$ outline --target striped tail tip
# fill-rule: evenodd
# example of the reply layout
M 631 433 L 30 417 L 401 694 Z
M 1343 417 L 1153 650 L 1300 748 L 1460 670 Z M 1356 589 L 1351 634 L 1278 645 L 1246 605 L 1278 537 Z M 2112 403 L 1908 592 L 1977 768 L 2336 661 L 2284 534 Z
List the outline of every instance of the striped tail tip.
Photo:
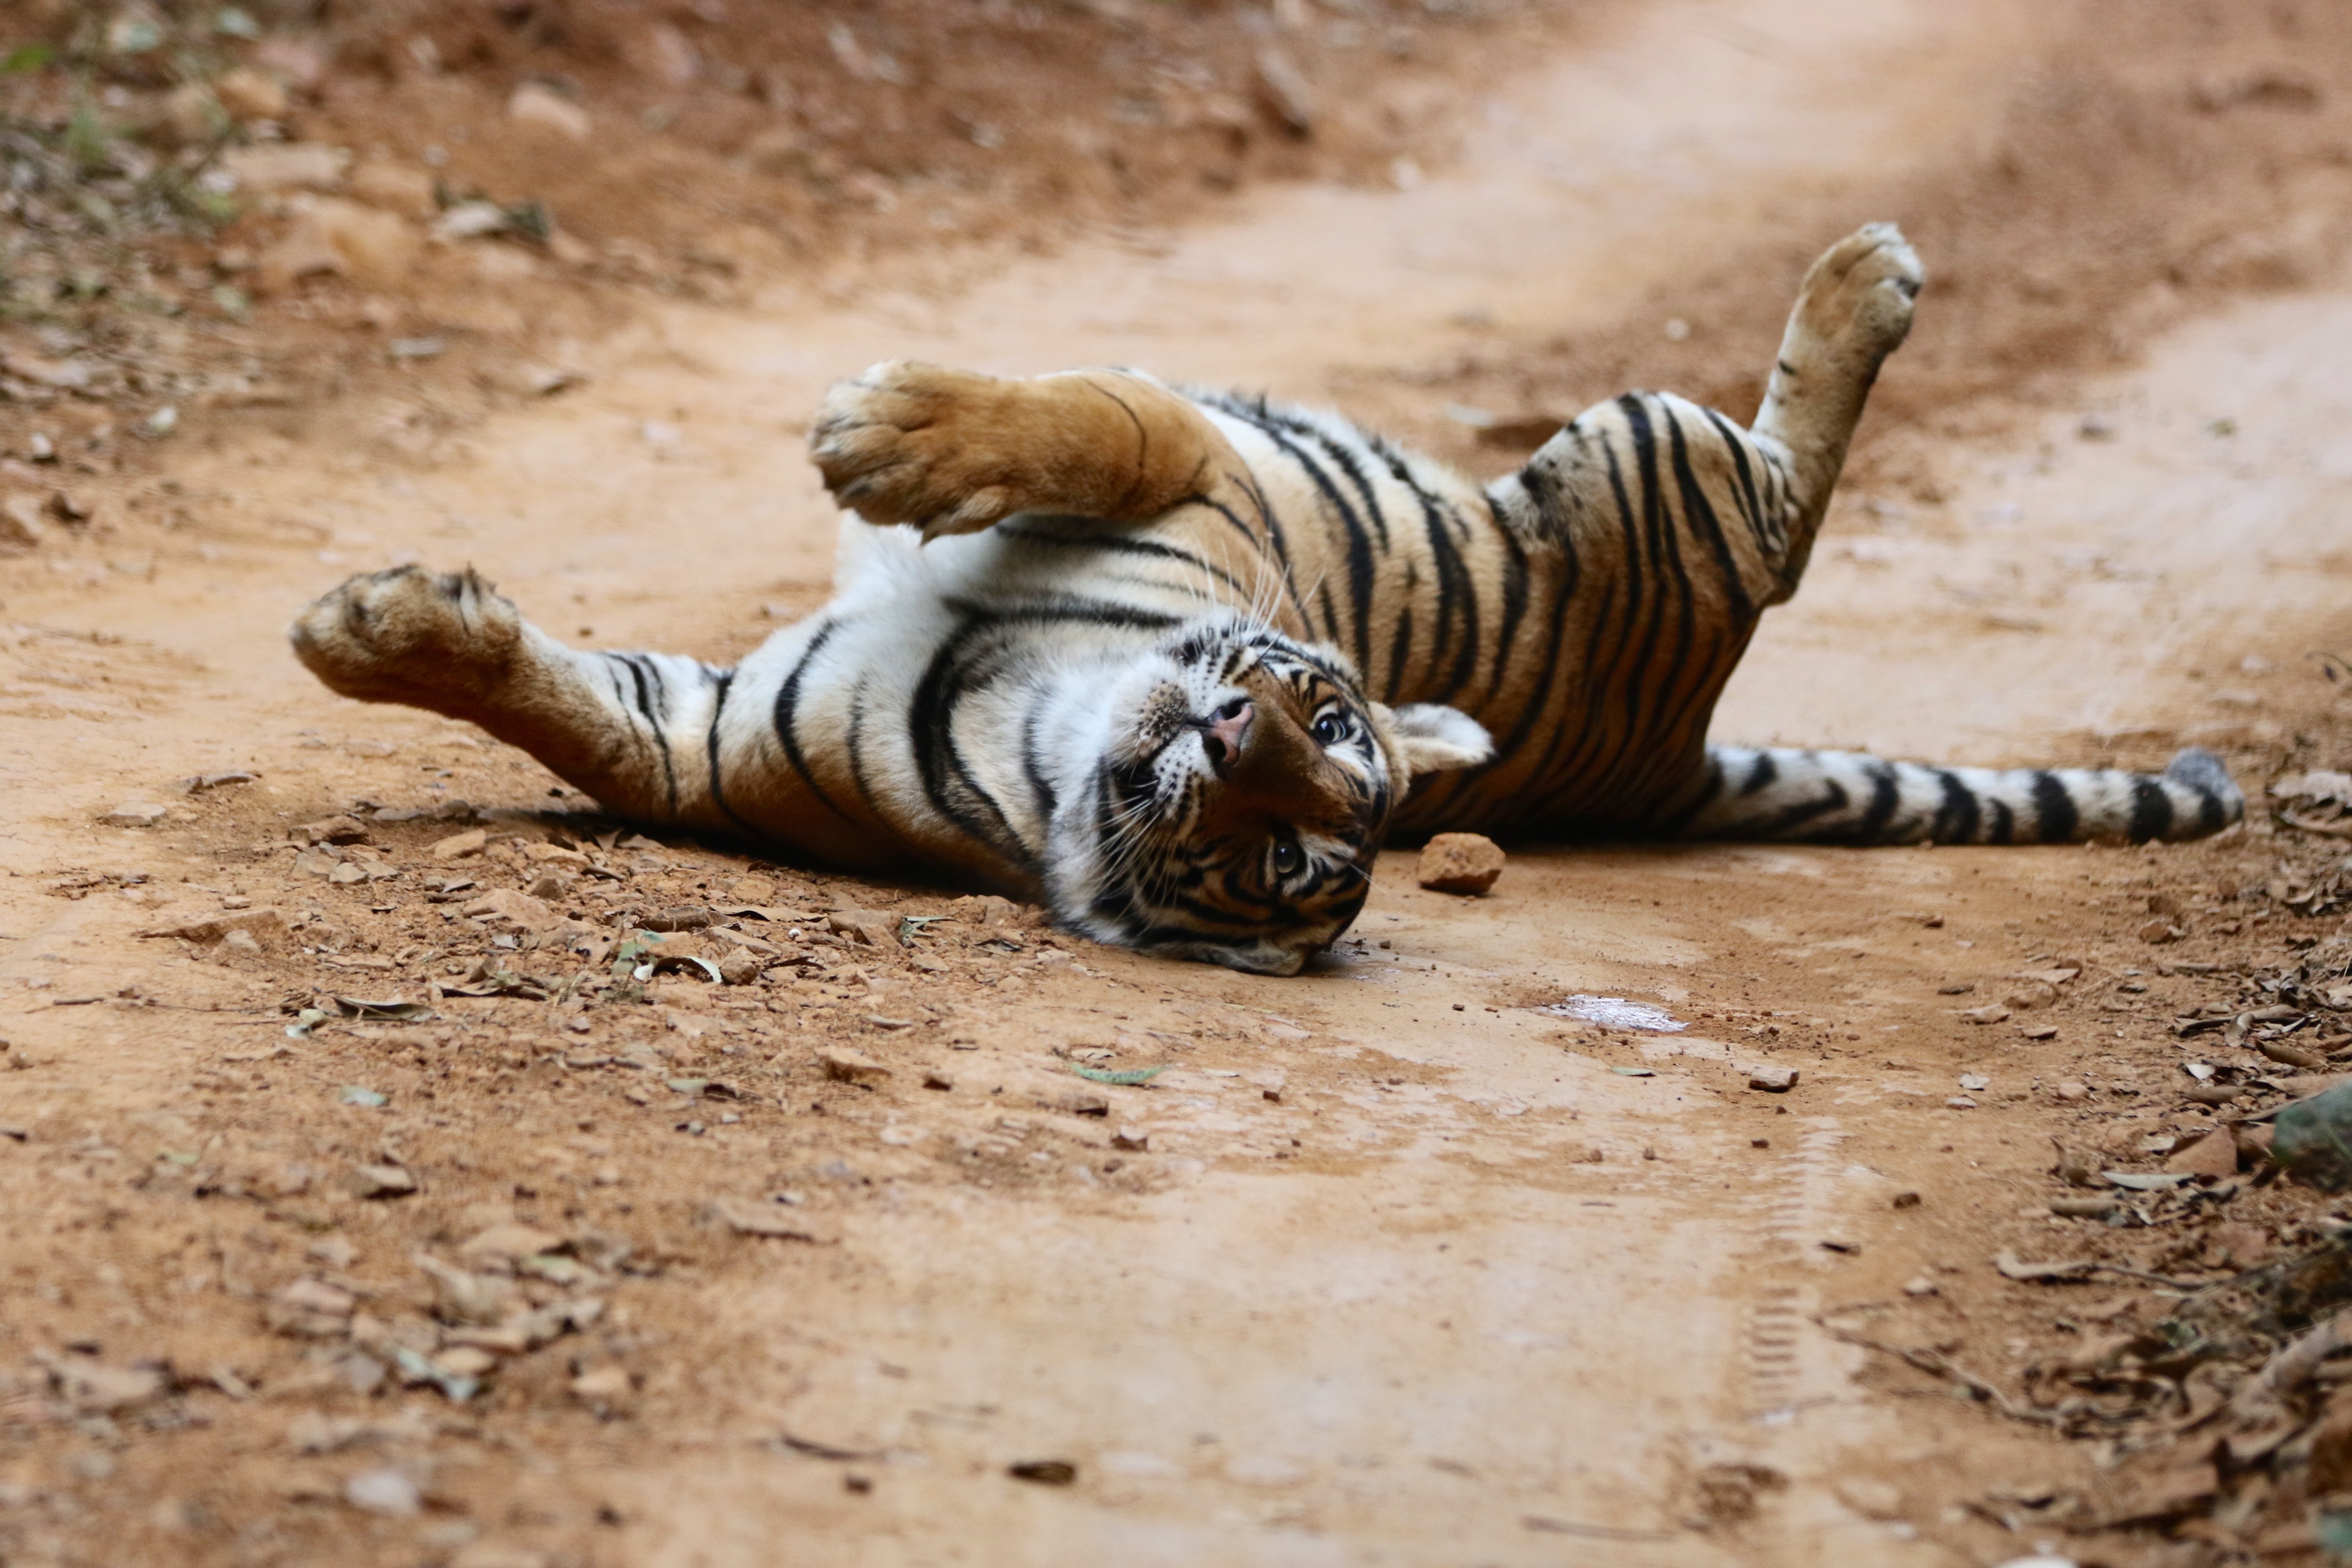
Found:
M 1987 769 L 1891 762 L 1860 753 L 1714 746 L 1701 794 L 1665 827 L 1683 837 L 1860 846 L 1929 842 L 1947 844 L 2060 844 L 2090 841 L 2184 841 L 2210 837 L 2243 819 L 2244 798 L 2220 759 L 2202 750 L 2183 750 L 2160 775 L 2106 769 Z
M 2196 825 L 2182 825 L 2190 830 L 2164 836 L 2168 837 L 2202 837 L 2243 820 L 2245 798 L 2220 757 L 2201 748 L 2191 747 L 2180 751 L 2169 761 L 2161 776 L 2168 783 L 2194 793 L 2205 805 Z M 2216 810 L 2220 815 L 2218 822 L 2213 819 Z

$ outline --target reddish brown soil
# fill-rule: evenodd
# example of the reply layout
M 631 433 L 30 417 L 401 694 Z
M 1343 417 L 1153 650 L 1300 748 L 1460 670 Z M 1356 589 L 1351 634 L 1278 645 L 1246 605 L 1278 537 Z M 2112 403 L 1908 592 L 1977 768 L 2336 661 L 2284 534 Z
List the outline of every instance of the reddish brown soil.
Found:
M 418 0 L 304 15 L 254 8 L 266 27 L 251 40 L 221 33 L 208 6 L 152 10 L 165 43 L 136 55 L 109 49 L 107 20 L 88 7 L 45 0 L 0 16 L 0 56 L 39 43 L 61 51 L 51 69 L 0 77 L 0 114 L 54 142 L 81 106 L 128 170 L 171 169 L 207 150 L 169 128 L 172 94 L 227 71 L 258 72 L 286 88 L 285 114 L 236 126 L 227 139 L 317 142 L 352 154 L 352 180 L 335 194 L 416 221 L 466 198 L 535 207 L 552 235 L 485 247 L 436 247 L 273 288 L 267 261 L 309 198 L 269 192 L 232 194 L 224 226 L 179 220 L 142 228 L 141 185 L 109 167 L 93 184 L 127 215 L 121 224 L 91 218 L 69 189 L 27 195 L 12 274 L 31 279 L 10 314 L 42 331 L 46 355 L 85 354 L 103 367 L 98 384 L 44 422 L 89 432 L 75 405 L 306 408 L 316 393 L 390 384 L 460 419 L 529 385 L 513 364 L 559 360 L 582 335 L 610 332 L 648 296 L 740 302 L 782 274 L 854 295 L 877 263 L 912 259 L 949 270 L 975 247 L 1051 247 L 1101 228 L 1180 220 L 1267 181 L 1390 182 L 1401 160 L 1433 166 L 1447 157 L 1462 105 L 1449 85 L 1486 58 L 1551 47 L 1577 33 L 1581 15 L 1501 0 L 1431 6 L 1371 0 L 1338 13 L 1210 5 L 648 6 L 587 0 L 489 5 Z M 584 138 L 513 118 L 508 105 L 523 85 L 544 88 L 584 115 Z M 136 465 L 142 450 L 117 418 L 105 459 Z M 392 342 L 432 337 L 444 343 L 430 363 L 390 352 Z M 16 396 L 47 404 L 39 383 L 17 383 Z

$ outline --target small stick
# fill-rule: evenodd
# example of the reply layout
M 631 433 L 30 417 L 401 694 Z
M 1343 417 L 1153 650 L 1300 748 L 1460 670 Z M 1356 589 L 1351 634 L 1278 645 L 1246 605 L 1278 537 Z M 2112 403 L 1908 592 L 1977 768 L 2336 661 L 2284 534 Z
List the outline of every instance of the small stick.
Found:
M 2064 1415 L 2019 1405 L 1990 1382 L 1972 1373 L 1934 1351 L 1904 1348 L 1834 1327 L 1815 1317 L 1815 1323 L 1841 1341 L 1893 1356 L 1927 1373 L 1958 1383 L 1978 1399 L 1990 1404 L 2009 1419 L 2055 1429 L 2065 1425 Z

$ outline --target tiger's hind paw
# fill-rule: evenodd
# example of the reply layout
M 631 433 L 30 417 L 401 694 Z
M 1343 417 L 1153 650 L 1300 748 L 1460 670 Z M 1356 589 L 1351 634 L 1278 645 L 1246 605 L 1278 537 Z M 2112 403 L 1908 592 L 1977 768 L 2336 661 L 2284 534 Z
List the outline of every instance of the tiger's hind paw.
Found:
M 1917 257 L 1895 224 L 1876 223 L 1866 226 L 1837 243 L 1815 261 L 1803 281 L 1783 352 L 1784 368 L 1801 378 L 1823 373 L 1868 376 L 1906 337 L 1925 276 Z
M 397 702 L 461 718 L 472 718 L 512 675 L 525 653 L 524 623 L 514 606 L 471 570 L 436 575 L 412 565 L 352 577 L 301 611 L 288 633 L 296 655 L 320 679 L 338 693 L 362 700 Z
M 872 524 L 915 524 L 927 538 L 982 531 L 1022 508 L 1011 479 L 1019 465 L 1018 432 L 1005 426 L 1003 385 L 992 377 L 912 362 L 887 362 L 829 389 L 810 436 L 811 455 L 837 501 Z

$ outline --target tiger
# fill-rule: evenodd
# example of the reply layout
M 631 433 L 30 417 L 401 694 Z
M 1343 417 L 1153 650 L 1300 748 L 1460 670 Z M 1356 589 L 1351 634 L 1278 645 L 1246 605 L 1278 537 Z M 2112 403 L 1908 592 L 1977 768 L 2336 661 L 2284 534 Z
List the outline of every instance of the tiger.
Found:
M 289 632 L 297 657 L 334 692 L 466 720 L 522 750 L 623 819 L 782 847 L 787 858 L 979 887 L 1045 905 L 1059 926 L 1106 944 L 1276 976 L 1297 973 L 1356 920 L 1386 838 L 1448 830 L 1565 841 L 1603 836 L 1844 845 L 2053 843 L 2195 838 L 2240 820 L 2243 799 L 2218 759 L 2190 749 L 2155 776 L 2115 770 L 1937 766 L 1837 752 L 1708 744 L 1710 714 L 1766 609 L 1794 595 L 1875 376 L 1908 331 L 1924 272 L 1895 226 L 1874 223 L 1835 243 L 1805 273 L 1759 407 L 1748 426 L 1672 395 L 1636 391 L 1589 408 L 1512 472 L 1484 486 L 1329 414 L 1101 368 L 1012 379 L 901 360 L 834 385 L 809 430 L 810 452 L 843 517 L 834 597 L 730 667 L 667 653 L 574 650 L 530 623 L 471 568 L 440 574 L 410 565 L 356 576 L 302 610 Z

